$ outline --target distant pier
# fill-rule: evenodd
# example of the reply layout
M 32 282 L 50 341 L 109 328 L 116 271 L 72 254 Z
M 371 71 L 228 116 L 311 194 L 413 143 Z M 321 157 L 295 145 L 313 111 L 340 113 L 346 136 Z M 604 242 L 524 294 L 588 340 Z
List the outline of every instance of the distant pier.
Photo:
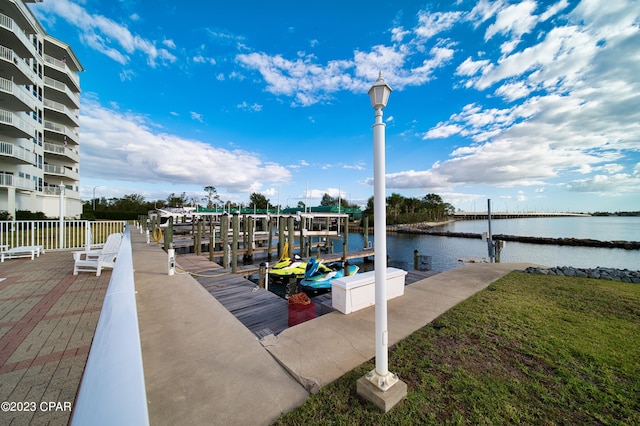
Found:
M 491 219 L 503 219 L 526 218 L 564 217 L 588 217 L 592 215 L 581 213 L 559 212 L 516 212 L 518 211 L 511 212 L 495 212 L 491 211 Z M 485 210 L 484 212 L 455 212 L 452 217 L 457 220 L 484 220 L 488 219 L 488 214 Z

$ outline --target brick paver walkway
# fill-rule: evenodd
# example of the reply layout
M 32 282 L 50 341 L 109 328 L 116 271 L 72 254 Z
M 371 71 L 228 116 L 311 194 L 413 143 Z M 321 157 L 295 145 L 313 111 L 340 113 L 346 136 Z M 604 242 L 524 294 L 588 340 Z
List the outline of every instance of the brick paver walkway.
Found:
M 73 261 L 71 251 L 49 252 L 33 260 L 24 258 L 8 260 L 0 264 L 0 402 L 2 406 L 0 413 L 0 425 L 67 425 L 85 365 L 105 294 L 111 275 L 111 270 L 104 270 L 100 277 L 85 272 L 73 277 Z

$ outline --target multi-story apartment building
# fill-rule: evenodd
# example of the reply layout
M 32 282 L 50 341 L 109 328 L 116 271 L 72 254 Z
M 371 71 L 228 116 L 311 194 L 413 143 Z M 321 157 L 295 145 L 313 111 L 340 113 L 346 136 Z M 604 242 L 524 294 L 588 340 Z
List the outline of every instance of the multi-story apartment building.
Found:
M 0 211 L 6 211 L 15 218 L 15 212 L 21 210 L 44 213 L 47 217 L 54 218 L 60 217 L 61 203 L 64 210 L 63 216 L 69 218 L 79 218 L 82 212 L 82 203 L 79 192 L 79 122 L 80 94 L 79 73 L 83 68 L 69 45 L 46 34 L 43 28 L 26 4 L 42 0 L 0 0 Z

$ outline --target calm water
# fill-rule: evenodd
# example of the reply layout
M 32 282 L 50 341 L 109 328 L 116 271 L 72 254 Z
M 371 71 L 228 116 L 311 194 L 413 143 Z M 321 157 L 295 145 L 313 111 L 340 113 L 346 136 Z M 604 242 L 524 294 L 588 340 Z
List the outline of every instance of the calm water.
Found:
M 501 234 L 557 238 L 588 238 L 605 241 L 619 240 L 640 241 L 640 217 L 575 217 L 573 218 L 539 218 L 492 220 L 492 234 Z M 528 262 L 548 266 L 569 266 L 585 268 L 604 267 L 640 270 L 640 250 L 610 249 L 527 244 L 507 241 L 501 256 L 502 262 Z M 387 252 L 392 262 L 406 262 L 405 267 L 413 267 L 413 252 L 416 248 L 422 255 L 432 256 L 432 270 L 445 271 L 462 265 L 458 258 L 487 258 L 487 244 L 484 240 L 421 235 L 387 234 Z M 485 233 L 489 228 L 486 220 L 480 221 L 461 221 L 440 227 L 439 229 L 457 232 Z M 357 250 L 363 248 L 363 236 L 356 234 L 349 234 L 349 250 Z M 369 236 L 370 240 L 373 245 L 373 236 Z

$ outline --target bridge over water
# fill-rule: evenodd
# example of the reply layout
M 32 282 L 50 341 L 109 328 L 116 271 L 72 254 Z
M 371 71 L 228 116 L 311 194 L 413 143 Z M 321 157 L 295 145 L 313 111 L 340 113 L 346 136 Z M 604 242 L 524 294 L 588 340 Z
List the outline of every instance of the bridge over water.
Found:
M 530 218 L 551 217 L 579 217 L 590 216 L 589 214 L 564 212 L 517 212 L 491 212 L 491 218 L 496 219 Z M 477 220 L 488 219 L 488 215 L 486 211 L 482 212 L 455 212 L 453 215 L 454 219 L 459 220 Z

